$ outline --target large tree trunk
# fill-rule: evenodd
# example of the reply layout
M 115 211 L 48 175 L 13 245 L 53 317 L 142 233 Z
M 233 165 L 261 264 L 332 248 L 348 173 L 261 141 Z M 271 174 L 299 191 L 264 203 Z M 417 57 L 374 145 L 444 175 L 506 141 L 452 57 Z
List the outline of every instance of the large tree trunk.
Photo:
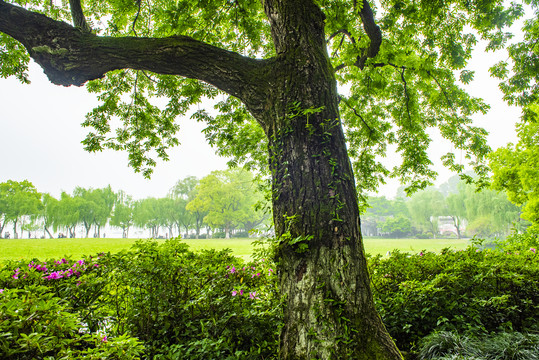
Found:
M 400 354 L 381 321 L 374 307 L 360 230 L 359 213 L 355 184 L 339 116 L 336 83 L 326 50 L 323 28 L 324 15 L 312 2 L 276 1 L 265 2 L 266 12 L 272 23 L 273 34 L 279 56 L 272 77 L 274 82 L 268 95 L 272 103 L 271 110 L 265 114 L 266 131 L 269 141 L 270 164 L 273 183 L 273 212 L 276 234 L 280 239 L 278 258 L 281 291 L 286 295 L 284 327 L 281 332 L 281 359 L 402 359 Z M 286 12 L 286 6 L 295 6 L 295 12 Z M 298 15 L 284 17 L 282 13 Z

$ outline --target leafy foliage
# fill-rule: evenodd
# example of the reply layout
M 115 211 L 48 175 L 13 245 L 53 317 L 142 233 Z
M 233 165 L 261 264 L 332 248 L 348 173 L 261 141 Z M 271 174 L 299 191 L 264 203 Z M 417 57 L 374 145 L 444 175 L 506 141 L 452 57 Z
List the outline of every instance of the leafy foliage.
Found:
M 505 190 L 513 203 L 522 206 L 522 217 L 531 222 L 534 229 L 539 230 L 539 122 L 520 123 L 517 128 L 518 132 L 519 142 L 515 145 L 510 144 L 506 147 L 499 149 L 490 156 L 490 164 L 493 170 L 493 187 Z
M 490 42 L 488 49 L 497 49 L 507 45 L 512 36 L 504 30 L 524 14 L 523 5 L 514 3 L 505 7 L 497 0 L 474 2 L 452 1 L 438 2 L 435 7 L 428 3 L 408 0 L 371 2 L 376 22 L 381 28 L 383 40 L 375 58 L 366 55 L 370 40 L 359 13 L 364 6 L 362 1 L 341 0 L 337 2 L 324 0 L 317 3 L 326 18 L 325 29 L 328 51 L 339 85 L 346 90 L 341 95 L 340 109 L 360 192 L 373 190 L 389 176 L 401 179 L 411 192 L 429 185 L 436 174 L 427 153 L 433 128 L 466 153 L 470 164 L 480 176 L 486 176 L 485 157 L 489 150 L 484 130 L 472 125 L 471 115 L 488 111 L 488 104 L 468 95 L 459 85 L 459 81 L 467 84 L 473 81 L 473 73 L 465 68 L 478 39 L 476 34 Z M 218 148 L 218 152 L 232 158 L 231 163 L 265 169 L 267 165 L 267 140 L 263 130 L 239 100 L 197 80 L 136 70 L 125 69 L 109 72 L 104 79 L 89 82 L 88 90 L 97 94 L 101 104 L 88 114 L 82 126 L 93 129 L 83 142 L 88 151 L 114 149 L 128 152 L 131 167 L 149 177 L 156 158 L 167 159 L 169 148 L 178 145 L 176 134 L 180 129 L 179 117 L 190 116 L 208 125 L 204 131 L 209 142 Z M 160 0 L 131 2 L 112 0 L 92 0 L 83 3 L 83 10 L 94 32 L 104 36 L 165 37 L 183 35 L 252 58 L 275 58 L 275 46 L 267 17 L 260 2 L 249 0 L 234 1 L 208 0 L 201 3 L 188 0 L 169 2 Z M 526 40 L 510 48 L 511 58 L 522 67 L 506 86 L 509 95 L 533 82 L 533 44 L 536 25 L 533 19 L 526 24 Z M 4 35 L 0 39 L 3 51 L 0 72 L 1 76 L 16 75 L 24 82 L 28 55 L 17 42 Z M 68 2 L 34 1 L 10 1 L 60 20 L 71 21 Z M 389 168 L 379 160 L 393 145 L 402 158 L 401 165 Z M 456 172 L 463 172 L 463 165 L 456 162 L 452 152 L 443 156 L 444 164 Z M 492 71 L 504 79 L 508 71 Z M 214 99 L 212 109 L 205 99 Z M 198 111 L 189 110 L 198 103 Z
M 461 333 L 469 331 L 482 333 L 508 330 L 522 331 L 534 329 L 539 313 L 537 288 L 539 284 L 539 269 L 536 252 L 528 249 L 517 252 L 506 253 L 499 251 L 482 250 L 473 246 L 464 251 L 455 252 L 447 250 L 438 255 L 433 253 L 422 253 L 411 256 L 397 251 L 393 252 L 389 258 L 384 259 L 379 256 L 371 259 L 370 264 L 375 300 L 383 320 L 389 332 L 402 350 L 409 350 L 423 338 L 435 330 L 455 331 Z

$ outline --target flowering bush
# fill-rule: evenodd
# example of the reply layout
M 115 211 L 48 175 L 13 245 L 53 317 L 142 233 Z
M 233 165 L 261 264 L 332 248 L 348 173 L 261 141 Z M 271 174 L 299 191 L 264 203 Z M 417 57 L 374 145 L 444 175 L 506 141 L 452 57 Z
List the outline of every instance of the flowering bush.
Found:
M 234 359 L 253 358 L 270 358 L 277 353 L 277 341 L 281 314 L 275 276 L 266 261 L 246 264 L 226 251 L 205 250 L 198 253 L 191 252 L 186 245 L 177 240 L 170 240 L 161 245 L 150 242 L 140 242 L 130 251 L 110 256 L 104 263 L 105 269 L 114 269 L 114 273 L 109 279 L 110 294 L 107 301 L 114 310 L 113 323 L 116 331 L 127 331 L 142 340 L 148 346 L 148 356 L 158 358 L 192 359 L 225 358 L 231 355 Z
M 261 251 L 256 262 L 246 263 L 225 251 L 203 251 L 195 253 L 179 240 L 173 239 L 160 244 L 153 242 L 139 242 L 130 250 L 113 255 L 105 254 L 91 258 L 50 260 L 46 262 L 11 262 L 0 268 L 0 359 L 81 358 L 134 359 L 139 357 L 157 359 L 277 359 L 278 330 L 283 322 L 274 264 L 261 258 L 271 256 L 272 248 Z M 372 257 L 369 263 L 376 305 L 390 333 L 403 351 L 418 350 L 417 346 L 427 335 L 437 331 L 470 332 L 477 334 L 500 331 L 536 331 L 539 314 L 539 265 L 536 238 L 520 242 L 513 239 L 505 250 L 482 250 L 475 246 L 463 251 L 444 250 L 440 255 L 424 251 L 414 255 L 394 251 L 388 258 Z
M 76 260 L 67 259 L 9 263 L 0 269 L 0 320 L 5 327 L 0 330 L 11 335 L 0 339 L 0 358 L 40 358 L 50 355 L 56 358 L 74 358 L 86 356 L 90 358 L 133 359 L 144 351 L 144 357 L 159 359 L 202 359 L 215 358 L 254 359 L 275 357 L 281 313 L 273 268 L 265 260 L 247 264 L 225 251 L 205 251 L 194 253 L 178 240 L 170 240 L 160 245 L 154 242 L 139 242 L 131 250 L 112 255 L 108 254 Z M 24 300 L 29 294 L 55 305 L 44 308 L 43 322 L 51 326 L 27 328 L 19 332 L 15 327 L 21 325 L 14 318 L 4 316 L 3 307 L 4 302 L 10 303 L 14 296 Z M 32 347 L 16 345 L 28 340 L 26 336 L 32 336 Z M 62 333 L 49 333 L 58 326 L 52 324 L 61 324 Z M 49 344 L 57 344 L 58 349 L 51 349 Z M 107 356 L 98 355 L 107 350 Z M 29 304 L 20 299 L 19 304 Z M 123 351 L 123 356 L 113 355 Z

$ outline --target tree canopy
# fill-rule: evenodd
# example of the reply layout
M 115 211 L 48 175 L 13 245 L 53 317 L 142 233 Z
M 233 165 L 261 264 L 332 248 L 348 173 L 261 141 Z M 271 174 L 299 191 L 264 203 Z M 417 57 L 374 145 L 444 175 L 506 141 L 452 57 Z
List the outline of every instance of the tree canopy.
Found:
M 219 152 L 233 157 L 233 163 L 267 166 L 264 133 L 250 114 L 264 110 L 242 105 L 253 91 L 263 85 L 267 70 L 279 57 L 278 46 L 272 38 L 270 25 L 262 2 L 250 0 L 239 1 L 209 0 L 202 3 L 189 1 L 135 1 L 93 0 L 82 3 L 84 24 L 76 24 L 82 32 L 51 19 L 71 22 L 77 18 L 67 2 L 33 1 L 2 1 L 0 22 L 2 54 L 0 76 L 14 75 L 24 82 L 29 81 L 26 72 L 30 57 L 43 66 L 51 81 L 58 84 L 79 86 L 91 79 L 86 88 L 97 95 L 102 103 L 89 113 L 83 125 L 92 129 L 83 143 L 90 152 L 109 148 L 128 151 L 130 165 L 149 176 L 156 157 L 167 158 L 167 149 L 178 144 L 174 134 L 180 129 L 175 120 L 206 97 L 215 99 L 218 113 L 202 108 L 192 116 L 207 123 L 206 136 Z M 341 114 L 359 188 L 372 191 L 388 176 L 399 178 L 412 189 L 424 186 L 436 175 L 427 151 L 431 140 L 428 128 L 435 128 L 458 149 L 464 150 L 476 171 L 485 175 L 485 156 L 489 149 L 485 140 L 485 131 L 472 125 L 471 114 L 488 111 L 488 104 L 465 93 L 458 81 L 467 84 L 473 80 L 473 72 L 466 70 L 466 65 L 479 38 L 489 41 L 488 49 L 501 49 L 512 36 L 504 29 L 524 13 L 522 5 L 515 3 L 506 8 L 501 1 L 445 1 L 441 2 L 391 1 L 372 2 L 352 1 L 317 1 L 325 19 L 325 37 L 336 79 L 345 91 L 339 94 Z M 377 155 L 383 155 L 393 143 L 402 157 L 402 163 L 394 168 L 383 166 Z M 529 35 L 524 43 L 511 49 L 516 61 L 533 39 L 535 22 L 530 20 L 526 30 Z M 55 44 L 38 33 L 40 27 L 49 27 L 62 36 L 51 35 L 59 41 Z M 451 152 L 444 156 L 445 165 L 460 172 L 464 165 L 457 162 Z M 52 19 L 29 14 L 11 3 L 48 15 Z M 159 106 L 151 100 L 155 96 L 167 100 Z M 534 74 L 528 65 L 521 73 L 529 77 Z M 22 31 L 17 24 L 37 24 Z M 259 85 L 249 90 L 251 75 Z M 148 49 L 143 55 L 138 48 Z M 183 79 L 169 74 L 181 74 Z M 500 70 L 496 74 L 507 74 Z

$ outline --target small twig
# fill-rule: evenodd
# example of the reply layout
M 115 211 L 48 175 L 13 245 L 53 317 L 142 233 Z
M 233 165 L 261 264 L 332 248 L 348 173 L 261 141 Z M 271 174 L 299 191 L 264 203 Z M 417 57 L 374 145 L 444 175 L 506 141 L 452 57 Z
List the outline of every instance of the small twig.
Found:
M 404 86 L 404 92 L 406 100 L 406 105 L 407 113 L 410 124 L 410 126 L 412 126 L 412 122 L 410 113 L 409 104 L 409 100 L 410 100 L 407 89 L 407 82 L 406 82 L 404 74 L 406 67 L 402 66 L 401 69 L 401 78 L 403 82 Z
M 444 95 L 449 106 L 453 112 L 455 116 L 457 115 L 453 105 L 445 89 L 446 88 L 443 88 L 437 79 L 431 72 L 430 70 L 426 70 L 427 74 L 432 77 Z
M 336 36 L 340 34 L 342 34 L 348 37 L 354 45 L 356 42 L 356 40 L 355 39 L 347 29 L 340 29 L 335 32 L 331 34 L 327 41 L 328 43 Z M 342 43 L 342 40 L 341 41 Z
M 137 13 L 133 21 L 132 26 L 132 30 L 135 36 L 138 36 L 135 28 L 136 24 L 137 21 L 140 15 L 141 11 L 141 6 L 142 0 L 136 0 L 138 7 Z
M 144 76 L 149 80 L 157 84 L 158 82 L 158 81 L 152 78 L 147 74 L 145 70 L 141 70 Z
M 360 118 L 360 119 L 364 125 L 368 130 L 368 138 L 367 143 L 360 156 L 361 159 L 369 147 L 372 139 L 372 134 L 374 133 L 374 129 L 369 126 L 365 120 L 357 111 L 354 107 L 350 105 L 348 101 L 343 97 L 339 95 L 339 100 L 344 102 L 343 103 L 351 110 L 352 110 L 355 115 Z

